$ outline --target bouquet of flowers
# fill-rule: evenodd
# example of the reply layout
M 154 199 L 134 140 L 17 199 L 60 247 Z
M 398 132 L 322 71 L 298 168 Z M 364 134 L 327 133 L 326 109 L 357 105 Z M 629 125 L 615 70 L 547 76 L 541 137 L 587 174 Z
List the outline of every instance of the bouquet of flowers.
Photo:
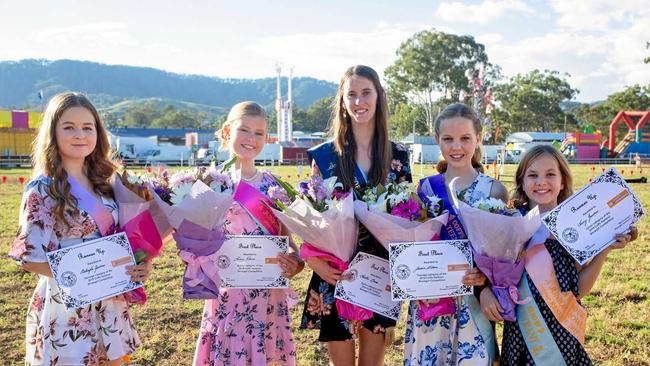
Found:
M 417 195 L 415 184 L 408 182 L 390 183 L 385 186 L 380 185 L 366 190 L 363 195 L 361 200 L 355 202 L 354 206 L 356 216 L 359 220 L 385 248 L 389 249 L 388 243 L 429 241 L 437 239 L 441 228 L 447 223 L 448 214 L 443 212 L 442 201 L 439 197 L 430 197 L 426 203 Z
M 388 250 L 390 243 L 413 241 L 411 242 L 438 240 L 441 227 L 447 223 L 448 215 L 444 210 L 442 199 L 436 196 L 427 196 L 425 201 L 418 196 L 415 184 L 408 182 L 390 183 L 385 186 L 380 185 L 366 190 L 362 197 L 362 201 L 355 201 L 355 213 L 357 217 L 384 247 Z M 438 315 L 453 313 L 454 305 L 452 299 L 441 299 L 432 303 L 418 300 L 418 312 L 421 319 L 426 320 Z
M 353 194 L 341 190 L 341 185 L 336 183 L 338 177 L 331 177 L 324 180 L 319 176 L 312 176 L 309 181 L 301 182 L 297 189 L 278 179 L 281 187 L 275 188 L 271 187 L 269 194 L 279 209 L 274 209 L 276 216 L 289 230 L 304 240 L 301 250 L 301 258 L 321 257 L 327 260 L 335 268 L 341 271 L 346 270 L 349 262 L 355 253 L 358 239 L 358 226 L 354 217 Z M 369 319 L 373 315 L 372 311 L 364 309 L 341 300 L 337 299 L 336 306 L 340 315 L 347 319 L 359 321 Z
M 153 201 L 153 194 L 146 183 L 153 178 L 149 175 L 142 175 L 126 170 L 116 176 L 112 182 L 115 198 L 118 205 L 119 222 L 121 226 L 120 230 L 126 233 L 131 245 L 137 264 L 142 264 L 145 259 L 150 260 L 160 255 L 164 238 L 168 236 L 171 230 L 166 218 L 159 205 Z M 131 303 L 144 304 L 148 298 L 144 288 L 139 288 L 125 294 L 126 300 Z
M 206 170 L 199 168 L 180 171 L 151 185 L 155 193 L 154 200 L 158 202 L 174 231 L 173 235 L 181 258 L 186 264 L 183 280 L 183 297 L 187 299 L 207 299 L 218 298 L 220 278 L 216 264 L 216 253 L 221 247 L 225 239 L 223 228 L 225 216 L 233 201 L 232 195 L 233 183 L 226 171 L 235 162 L 234 158 L 219 168 L 212 166 Z
M 465 228 L 475 254 L 474 259 L 479 269 L 485 274 L 492 284 L 492 290 L 504 310 L 503 316 L 504 320 L 515 321 L 515 315 L 514 310 L 515 304 L 526 303 L 531 299 L 520 300 L 517 285 L 523 273 L 524 263 L 520 258 L 524 246 L 541 225 L 538 207 L 532 210 L 524 216 L 516 209 L 509 206 L 500 200 L 492 198 L 480 199 L 470 205 L 463 201 L 463 197 L 457 197 L 452 193 L 453 203 Z M 450 183 L 450 191 L 455 193 L 454 187 L 457 179 L 453 179 Z

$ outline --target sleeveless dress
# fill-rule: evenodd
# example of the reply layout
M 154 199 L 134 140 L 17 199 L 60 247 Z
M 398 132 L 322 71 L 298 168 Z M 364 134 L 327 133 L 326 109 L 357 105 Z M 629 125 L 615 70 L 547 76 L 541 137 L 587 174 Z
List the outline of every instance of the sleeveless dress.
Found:
M 125 355 L 133 353 L 140 344 L 140 339 L 135 329 L 128 305 L 122 295 L 87 305 L 81 308 L 67 310 L 62 299 L 59 286 L 53 278 L 39 275 L 38 283 L 30 301 L 27 313 L 26 336 L 26 352 L 25 365 L 84 365 L 118 359 Z M 11 247 L 9 256 L 29 262 L 40 263 L 47 262 L 46 253 L 78 244 L 84 241 L 96 239 L 102 236 L 94 219 L 89 213 L 80 208 L 78 215 L 66 214 L 69 227 L 54 215 L 53 208 L 56 203 L 47 192 L 52 181 L 49 177 L 39 176 L 26 186 L 22 199 L 19 232 Z M 118 220 L 118 206 L 112 198 L 101 196 L 101 202 L 112 216 L 114 224 L 108 234 L 114 233 Z
M 588 365 L 592 364 L 584 348 L 576 338 L 559 323 L 546 303 L 528 273 L 524 272 L 529 284 L 533 300 L 537 305 L 544 320 L 567 365 L 573 366 Z M 571 291 L 577 297 L 579 293 L 579 274 L 574 260 L 566 250 L 556 239 L 547 239 L 544 244 L 551 257 L 561 291 L 566 292 Z M 500 364 L 507 366 L 526 365 L 536 365 L 525 342 L 518 323 L 506 321 L 504 325 L 503 336 L 503 350 Z
M 456 318 L 456 314 L 440 316 L 424 321 L 418 318 L 418 301 L 410 301 L 406 326 L 404 366 L 432 366 L 451 365 L 456 366 L 452 362 L 452 346 L 453 332 L 458 322 L 459 329 L 457 359 L 456 365 L 490 365 L 489 357 L 485 341 L 480 333 L 470 309 L 471 301 L 476 302 L 476 299 L 468 299 L 476 295 L 465 295 L 462 300 L 462 305 L 460 309 L 460 318 Z M 468 198 L 470 204 L 481 198 L 489 197 L 494 179 L 480 173 L 465 191 L 464 197 Z M 438 197 L 447 196 L 443 193 L 434 191 Z M 451 207 L 451 203 L 445 200 L 444 207 Z M 477 316 L 484 316 L 479 311 Z M 442 240 L 446 239 L 441 232 Z
M 289 309 L 295 303 L 295 299 L 288 298 L 288 294 L 294 294 L 288 289 L 221 289 L 218 299 L 206 300 L 193 365 L 222 365 L 226 366 L 237 365 L 295 365 L 295 347 L 291 327 L 291 317 Z M 225 230 L 226 235 L 267 235 L 264 231 L 237 202 L 233 202 L 226 217 Z M 268 188 L 277 184 L 271 174 L 264 172 L 262 180 L 248 183 L 267 196 Z
M 335 287 L 326 282 L 314 272 L 308 287 L 300 329 L 320 329 L 318 340 L 322 342 L 350 340 L 356 337 L 355 328 L 348 320 L 339 316 L 335 304 L 334 291 Z M 387 181 L 391 182 L 412 181 L 407 148 L 402 145 L 392 143 L 392 151 L 391 168 L 388 174 Z M 323 178 L 328 178 L 336 174 L 336 153 L 332 142 L 327 142 L 313 148 L 308 151 L 311 158 L 315 160 L 319 171 Z M 360 225 L 357 251 L 373 254 L 382 258 L 388 259 L 388 251 L 370 234 L 366 228 Z M 396 321 L 375 313 L 373 317 L 363 322 L 363 327 L 375 333 L 384 333 L 386 328 L 395 326 Z M 366 178 L 357 167 L 356 183 L 359 188 L 364 188 L 367 184 Z

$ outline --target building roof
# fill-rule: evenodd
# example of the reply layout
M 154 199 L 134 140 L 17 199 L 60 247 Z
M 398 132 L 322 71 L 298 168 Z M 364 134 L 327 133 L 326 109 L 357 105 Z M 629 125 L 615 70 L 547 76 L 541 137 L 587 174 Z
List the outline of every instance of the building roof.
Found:
M 183 128 L 145 128 L 123 127 L 119 127 L 117 128 L 110 128 L 108 129 L 110 133 L 117 136 L 132 137 L 142 137 L 157 136 L 161 138 L 185 138 L 185 134 L 191 132 L 197 132 L 200 134 L 206 134 L 213 135 L 215 131 L 211 129 Z
M 564 132 L 560 133 L 542 132 L 517 132 L 511 134 L 507 136 L 506 141 L 508 143 L 526 143 L 534 141 L 563 141 L 566 135 Z
M 415 138 L 415 142 L 414 143 L 413 133 L 410 133 L 410 134 L 404 137 L 400 142 L 404 144 L 414 144 L 431 145 L 435 145 L 437 144 L 434 137 L 433 136 L 425 135 L 418 135 L 416 134 Z

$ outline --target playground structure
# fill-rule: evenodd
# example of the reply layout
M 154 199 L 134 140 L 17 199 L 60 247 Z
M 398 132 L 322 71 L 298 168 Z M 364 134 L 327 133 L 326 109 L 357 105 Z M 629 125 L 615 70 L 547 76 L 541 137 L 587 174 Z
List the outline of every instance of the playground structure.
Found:
M 10 110 L 0 110 L 0 154 L 4 157 L 23 157 L 31 155 L 31 147 L 36 133 L 36 129 L 40 126 L 43 116 L 43 112 L 33 112 Z
M 578 132 L 572 133 L 568 132 L 560 148 L 560 152 L 574 159 L 578 162 L 586 162 L 598 160 L 600 157 L 600 146 L 602 138 L 602 134 L 600 132 L 596 133 L 584 133 Z
M 601 158 L 613 158 L 630 156 L 632 154 L 638 154 L 642 156 L 650 156 L 650 130 L 644 130 L 643 128 L 650 119 L 650 111 L 620 111 L 615 117 L 610 125 L 609 138 L 604 141 L 601 146 Z M 628 131 L 624 138 L 616 145 L 616 129 L 622 121 L 628 127 Z

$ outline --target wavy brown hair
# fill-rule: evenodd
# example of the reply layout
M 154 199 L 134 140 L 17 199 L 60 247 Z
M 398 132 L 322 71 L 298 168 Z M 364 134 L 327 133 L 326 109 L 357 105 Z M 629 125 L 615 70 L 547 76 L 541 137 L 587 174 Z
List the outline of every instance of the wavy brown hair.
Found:
M 348 68 L 341 78 L 335 99 L 330 130 L 330 134 L 333 138 L 338 161 L 336 174 L 346 189 L 354 187 L 356 144 L 352 130 L 352 123 L 350 115 L 345 111 L 344 102 L 344 85 L 353 76 L 364 77 L 372 82 L 377 93 L 377 106 L 375 114 L 375 125 L 371 147 L 371 166 L 368 174 L 369 184 L 373 186 L 385 182 L 388 174 L 392 154 L 392 150 L 388 135 L 388 110 L 385 90 L 381 85 L 378 74 L 372 68 L 362 65 L 357 65 Z
M 48 193 L 57 203 L 53 209 L 56 218 L 69 225 L 65 217 L 66 208 L 69 213 L 74 215 L 78 214 L 77 199 L 70 194 L 71 187 L 67 180 L 68 175 L 63 167 L 56 139 L 56 126 L 63 113 L 71 107 L 81 107 L 86 109 L 94 116 L 97 135 L 97 141 L 94 151 L 85 158 L 83 170 L 93 186 L 94 192 L 102 196 L 113 197 L 113 191 L 110 185 L 109 180 L 117 168 L 117 164 L 112 160 L 112 152 L 106 130 L 95 107 L 83 94 L 72 92 L 59 93 L 51 98 L 47 105 L 42 123 L 39 128 L 37 135 L 33 145 L 32 162 L 34 169 L 34 177 L 42 174 L 51 178 L 52 182 L 48 189 Z
M 526 171 L 535 160 L 544 155 L 548 155 L 556 160 L 562 177 L 562 183 L 564 187 L 559 193 L 557 199 L 558 204 L 570 197 L 573 193 L 573 182 L 569 164 L 565 157 L 554 147 L 550 145 L 537 145 L 526 151 L 520 161 L 515 174 L 515 186 L 512 201 L 516 207 L 521 207 L 529 209 L 530 200 L 523 188 Z
M 456 117 L 461 117 L 472 121 L 475 132 L 480 138 L 482 131 L 482 125 L 479 117 L 473 109 L 461 103 L 455 103 L 449 105 L 443 110 L 439 114 L 434 122 L 434 130 L 437 137 L 440 137 L 440 126 L 442 121 Z M 482 173 L 484 172 L 484 168 L 481 162 L 482 155 L 481 142 L 479 141 L 472 157 L 471 162 L 473 167 Z M 439 173 L 444 173 L 447 169 L 447 162 L 443 159 L 438 162 L 439 163 L 435 166 Z

